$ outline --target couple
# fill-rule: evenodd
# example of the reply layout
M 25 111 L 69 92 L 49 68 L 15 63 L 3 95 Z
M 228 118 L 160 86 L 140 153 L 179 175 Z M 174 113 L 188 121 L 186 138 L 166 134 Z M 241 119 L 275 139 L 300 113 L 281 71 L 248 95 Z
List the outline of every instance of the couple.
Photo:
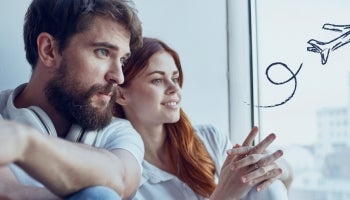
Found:
M 214 129 L 207 127 L 196 127 L 196 134 L 179 107 L 182 73 L 177 54 L 167 54 L 167 49 L 158 59 L 158 50 L 144 60 L 140 58 L 147 47 L 147 38 L 142 50 L 141 24 L 134 10 L 127 2 L 119 0 L 80 0 L 74 1 L 52 0 L 33 0 L 26 14 L 24 28 L 24 37 L 27 60 L 32 67 L 32 75 L 29 82 L 11 90 L 0 92 L 0 115 L 6 120 L 0 120 L 0 197 L 12 199 L 118 199 L 130 197 L 152 199 L 143 192 L 153 192 L 157 188 L 152 186 L 154 179 L 145 178 L 152 167 L 170 176 L 175 175 L 183 185 L 188 186 L 186 190 L 192 192 L 196 195 L 213 199 L 232 199 L 245 197 L 248 192 L 258 195 L 256 189 L 263 189 L 278 177 L 288 185 L 289 173 L 288 167 L 281 172 L 279 163 L 275 160 L 282 156 L 280 151 L 270 154 L 265 154 L 265 150 L 274 138 L 273 134 L 254 148 L 249 146 L 256 133 L 256 129 L 248 136 L 246 146 L 230 150 L 225 163 L 221 163 L 223 155 L 210 152 L 227 148 L 227 145 L 213 150 L 208 145 L 222 144 L 226 139 L 215 135 Z M 143 71 L 132 73 L 133 68 L 149 66 L 153 58 L 155 64 L 173 59 L 171 79 L 155 79 L 142 85 L 156 92 L 167 87 L 166 93 L 178 99 L 165 102 L 165 107 L 170 111 L 168 121 L 161 121 L 150 113 L 144 113 L 142 105 L 137 105 L 137 95 L 143 95 L 142 91 L 134 90 Z M 169 78 L 169 69 L 156 69 L 157 73 Z M 217 187 L 214 179 L 223 164 Z M 159 154 L 157 147 L 162 144 L 166 151 Z M 149 134 L 150 128 L 157 129 L 152 138 Z M 131 122 L 118 118 L 112 118 L 112 115 L 128 118 Z M 151 139 L 160 139 L 164 142 L 158 141 L 150 144 Z M 160 189 L 155 196 L 164 195 Z M 121 107 L 114 107 L 115 100 Z M 140 113 L 149 117 L 143 119 Z M 148 96 L 158 98 L 162 96 Z M 146 119 L 155 121 L 142 121 Z M 265 191 L 274 189 L 270 187 Z M 152 110 L 156 116 L 156 110 Z M 143 174 L 141 179 L 142 166 Z

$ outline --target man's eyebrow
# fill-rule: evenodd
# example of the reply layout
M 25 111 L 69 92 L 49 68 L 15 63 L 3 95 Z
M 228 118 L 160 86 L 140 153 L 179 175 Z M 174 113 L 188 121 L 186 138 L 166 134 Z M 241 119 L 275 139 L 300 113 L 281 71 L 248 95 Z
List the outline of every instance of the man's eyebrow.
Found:
M 90 45 L 96 47 L 104 47 L 115 50 L 119 50 L 119 47 L 115 45 L 110 44 L 112 43 L 104 42 L 94 42 Z

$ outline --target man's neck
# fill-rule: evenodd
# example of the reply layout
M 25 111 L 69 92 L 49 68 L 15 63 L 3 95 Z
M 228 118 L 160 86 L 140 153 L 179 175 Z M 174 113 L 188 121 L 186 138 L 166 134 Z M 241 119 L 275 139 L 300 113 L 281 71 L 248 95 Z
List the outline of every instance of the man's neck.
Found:
M 26 108 L 30 106 L 36 106 L 40 108 L 48 115 L 55 127 L 57 134 L 58 137 L 65 137 L 67 134 L 71 126 L 71 123 L 66 120 L 56 109 L 49 104 L 46 97 L 44 93 L 40 88 L 35 89 L 31 88 L 34 87 L 28 83 L 28 84 L 18 95 L 14 100 L 14 104 L 16 108 Z

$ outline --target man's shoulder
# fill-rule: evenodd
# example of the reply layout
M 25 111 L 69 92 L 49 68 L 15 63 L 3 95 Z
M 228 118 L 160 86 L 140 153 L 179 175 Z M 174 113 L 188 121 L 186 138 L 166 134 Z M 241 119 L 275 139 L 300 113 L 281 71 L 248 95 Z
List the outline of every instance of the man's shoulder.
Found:
M 0 102 L 5 101 L 7 101 L 8 97 L 9 97 L 13 90 L 14 89 L 8 89 L 0 91 Z
M 103 129 L 99 130 L 97 134 L 97 137 L 93 146 L 103 148 L 109 150 L 117 149 L 121 149 L 126 150 L 133 154 L 141 166 L 142 161 L 144 156 L 144 145 L 141 137 L 138 133 L 133 127 L 131 123 L 127 120 L 119 118 L 114 118 L 113 116 L 111 123 Z
M 8 89 L 6 90 L 0 91 L 0 114 L 2 114 L 6 107 L 7 102 L 10 95 L 12 93 L 13 89 Z
M 98 131 L 98 135 L 102 137 L 118 137 L 129 136 L 127 137 L 134 136 L 139 137 L 139 135 L 132 125 L 128 120 L 120 118 L 113 117 L 110 123 L 104 128 Z
M 112 117 L 111 122 L 103 129 L 101 130 L 104 131 L 108 131 L 110 129 L 115 129 L 113 130 L 117 129 L 120 130 L 129 129 L 129 128 L 133 129 L 133 127 L 131 123 L 127 120 L 122 118 Z

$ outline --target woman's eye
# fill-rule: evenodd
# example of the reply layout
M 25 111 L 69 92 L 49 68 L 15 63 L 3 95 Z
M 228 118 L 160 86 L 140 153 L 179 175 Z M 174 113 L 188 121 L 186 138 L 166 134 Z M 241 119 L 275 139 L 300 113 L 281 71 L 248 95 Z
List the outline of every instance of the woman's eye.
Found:
M 120 61 L 123 67 L 126 63 L 127 63 L 128 59 L 123 57 L 120 59 Z
M 162 79 L 154 79 L 151 81 L 153 84 L 157 84 L 162 82 Z
M 172 79 L 174 83 L 179 83 L 179 77 L 176 77 Z

